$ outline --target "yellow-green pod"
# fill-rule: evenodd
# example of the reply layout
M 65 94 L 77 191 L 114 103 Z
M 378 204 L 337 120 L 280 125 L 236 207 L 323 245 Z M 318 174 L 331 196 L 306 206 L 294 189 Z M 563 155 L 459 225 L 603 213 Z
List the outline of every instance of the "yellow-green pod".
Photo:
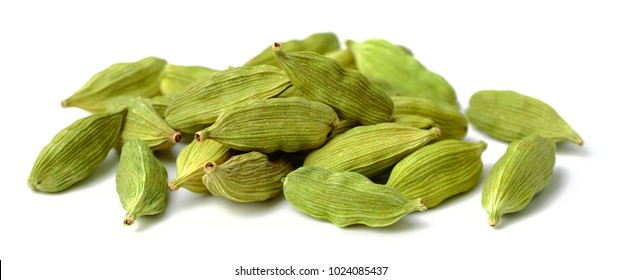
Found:
M 286 51 L 311 51 L 323 54 L 336 50 L 340 48 L 340 43 L 336 34 L 329 32 L 324 33 L 315 33 L 301 40 L 290 40 L 283 43 L 286 45 Z M 261 53 L 254 57 L 244 64 L 244 66 L 268 65 L 280 67 L 278 63 L 274 59 L 271 46 L 264 49 Z
M 160 84 L 160 90 L 163 95 L 168 95 L 178 93 L 186 87 L 194 82 L 211 74 L 216 70 L 201 66 L 187 66 L 168 64 L 163 68 Z
M 59 132 L 41 151 L 36 159 L 28 179 L 28 184 L 31 189 L 43 192 L 58 192 L 73 186 L 93 173 L 117 142 L 120 134 L 126 110 L 115 111 L 117 112 L 95 114 L 79 119 Z
M 117 63 L 96 74 L 81 88 L 68 98 L 62 101 L 61 105 L 64 107 L 77 107 L 93 113 L 104 112 L 108 109 L 109 101 L 118 96 L 146 97 L 145 98 L 156 96 L 160 94 L 160 75 L 163 69 L 166 64 L 165 60 L 155 57 L 148 57 L 138 61 L 129 63 Z
M 141 216 L 158 214 L 164 211 L 166 207 L 168 199 L 167 178 L 167 171 L 154 155 L 150 148 L 140 139 L 134 138 L 123 145 L 116 176 L 116 189 L 123 207 L 126 211 L 126 215 L 124 221 L 124 225 L 132 225 L 137 218 Z
M 410 201 L 395 188 L 374 183 L 366 177 L 356 172 L 334 172 L 317 167 L 300 167 L 287 175 L 283 181 L 283 191 L 286 199 L 299 210 L 313 217 L 331 222 L 339 227 L 343 227 L 355 224 L 362 224 L 372 227 L 382 227 L 391 225 L 409 213 L 416 211 L 426 211 L 422 200 Z
M 468 123 L 466 117 L 458 111 L 446 108 L 438 105 L 431 101 L 426 99 L 404 96 L 391 96 L 394 104 L 394 115 L 408 114 L 409 115 L 416 115 L 427 118 L 435 122 L 440 129 L 442 133 L 441 137 L 437 140 L 452 139 L 461 139 L 467 134 L 467 125 Z
M 235 151 L 215 141 L 210 140 L 198 142 L 194 140 L 182 149 L 176 159 L 176 177 L 169 182 L 168 186 L 170 190 L 175 191 L 182 187 L 195 193 L 207 193 L 208 191 L 202 181 L 204 173 L 203 168 L 208 162 L 212 162 L 216 164 L 222 164 L 235 154 Z
M 434 121 L 428 118 L 417 115 L 405 114 L 399 114 L 397 115 L 393 115 L 391 122 L 398 123 L 418 128 L 423 129 L 429 129 L 435 127 L 439 127 Z
M 354 58 L 350 50 L 346 49 L 339 49 L 323 54 L 327 57 L 333 59 L 339 63 L 343 68 L 348 69 L 356 69 L 356 66 Z

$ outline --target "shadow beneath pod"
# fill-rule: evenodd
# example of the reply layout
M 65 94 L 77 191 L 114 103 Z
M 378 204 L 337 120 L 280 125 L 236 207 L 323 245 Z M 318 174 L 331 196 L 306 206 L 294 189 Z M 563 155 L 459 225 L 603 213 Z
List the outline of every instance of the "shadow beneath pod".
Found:
M 141 216 L 136 219 L 133 225 L 130 226 L 135 227 L 135 232 L 143 232 L 157 225 L 162 223 L 169 218 L 170 218 L 170 211 L 171 210 L 167 209 L 163 212 L 155 215 L 151 215 Z
M 218 203 L 224 207 L 226 211 L 235 215 L 244 217 L 251 216 L 264 215 L 272 212 L 276 209 L 278 204 L 282 203 L 285 199 L 282 192 L 277 196 L 263 201 L 249 202 L 239 202 L 230 200 L 220 196 L 215 196 L 213 200 L 218 200 L 217 204 Z
M 427 224 L 420 219 L 418 219 L 414 216 L 420 215 L 425 213 L 423 212 L 413 212 L 406 215 L 394 223 L 390 225 L 381 227 L 373 227 L 362 224 L 356 224 L 341 228 L 344 230 L 351 231 L 355 231 L 372 232 L 380 234 L 400 234 L 405 232 L 409 232 L 413 230 L 420 230 L 426 228 Z M 323 221 L 327 223 L 332 223 L 327 221 Z
M 503 229 L 507 227 L 510 227 L 531 216 L 536 215 L 536 213 L 543 211 L 547 208 L 554 204 L 555 201 L 560 197 L 563 190 L 564 190 L 563 185 L 566 185 L 569 174 L 563 167 L 555 167 L 551 181 L 543 190 L 534 196 L 530 202 L 522 211 L 506 214 L 500 217 L 499 223 L 495 227 L 495 229 Z

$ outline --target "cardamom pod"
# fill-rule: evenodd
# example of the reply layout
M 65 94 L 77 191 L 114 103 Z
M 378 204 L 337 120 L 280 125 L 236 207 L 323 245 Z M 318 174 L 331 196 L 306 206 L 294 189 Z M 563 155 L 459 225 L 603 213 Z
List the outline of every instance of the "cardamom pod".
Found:
M 339 63 L 344 69 L 356 69 L 356 66 L 354 58 L 350 50 L 346 49 L 339 49 L 323 54 L 327 57 L 333 59 Z
M 105 112 L 108 108 L 110 100 L 117 96 L 152 97 L 160 94 L 160 74 L 166 64 L 165 60 L 154 57 L 148 57 L 138 61 L 129 63 L 117 63 L 94 75 L 88 82 L 72 95 L 61 103 L 62 107 L 77 107 L 93 113 Z
M 175 191 L 181 187 L 196 193 L 207 193 L 208 191 L 202 181 L 204 173 L 203 168 L 207 162 L 212 162 L 216 164 L 222 164 L 235 154 L 233 150 L 213 140 L 199 141 L 194 140 L 182 149 L 176 159 L 176 178 L 170 181 L 168 185 L 170 190 Z
M 403 114 L 416 115 L 427 118 L 435 122 L 442 132 L 441 137 L 437 140 L 451 139 L 455 139 L 459 140 L 465 136 L 467 132 L 467 125 L 468 123 L 466 117 L 458 111 L 440 106 L 427 99 L 404 96 L 391 96 L 395 107 L 393 115 L 399 115 Z
M 310 101 L 300 97 L 290 97 L 259 100 L 255 100 L 228 109 L 222 112 L 213 125 L 196 133 L 195 137 L 199 142 L 208 139 L 217 141 L 236 150 L 245 151 L 251 151 L 255 150 L 264 153 L 271 153 L 277 150 L 292 152 L 316 148 L 324 143 L 338 124 L 338 116 L 330 107 L 320 102 Z
M 168 64 L 163 68 L 160 84 L 160 90 L 163 95 L 167 95 L 174 94 L 179 92 L 192 83 L 211 74 L 217 70 L 215 70 L 201 66 L 185 66 Z
M 158 95 L 153 97 L 144 99 L 150 104 L 160 117 L 160 118 L 164 119 L 165 117 L 165 112 L 169 105 L 171 100 L 171 95 Z
M 265 99 L 277 96 L 292 84 L 283 71 L 273 66 L 262 65 L 233 68 L 215 72 L 208 76 L 193 83 L 177 94 L 173 95 L 169 106 L 166 112 L 165 120 L 174 128 L 184 133 L 194 133 L 214 123 L 220 113 L 227 108 L 241 103 L 247 100 L 258 99 Z
M 404 124 L 405 125 L 422 129 L 428 129 L 439 126 L 432 120 L 428 118 L 417 115 L 405 114 L 400 114 L 398 115 L 393 115 L 391 122 L 396 123 Z
M 167 179 L 167 171 L 154 155 L 150 148 L 140 139 L 134 138 L 125 143 L 122 148 L 116 176 L 116 189 L 122 205 L 126 212 L 124 223 L 126 225 L 132 225 L 137 218 L 144 215 L 154 215 L 163 212 L 166 207 L 168 198 Z
M 504 154 L 493 166 L 484 184 L 482 195 L 482 206 L 489 213 L 488 224 L 493 227 L 497 225 L 501 216 L 505 214 L 521 211 L 529 204 L 533 196 L 545 188 L 551 181 L 555 159 L 556 145 L 551 139 L 536 135 L 532 135 L 513 142 L 508 147 Z
M 334 60 L 313 52 L 304 51 L 284 53 L 282 44 L 276 43 L 273 46 L 275 58 L 289 77 L 293 85 L 301 91 L 304 97 L 310 100 L 322 102 L 332 107 L 342 119 L 357 121 L 364 125 L 368 125 L 390 121 L 393 108 L 392 101 L 380 87 L 373 84 L 361 73 L 352 69 L 344 69 Z
M 459 109 L 459 106 L 454 89 L 442 76 L 429 70 L 424 66 L 411 54 L 406 52 L 403 47 L 391 43 L 385 40 L 379 39 L 373 39 L 358 43 L 350 40 L 345 43 L 353 54 L 358 70 L 371 79 L 372 76 L 374 80 L 382 80 L 401 95 L 427 99 L 432 101 L 438 105 L 454 109 Z
M 472 143 L 449 139 L 425 146 L 415 151 L 395 165 L 390 174 L 387 184 L 396 188 L 409 199 L 423 199 L 427 208 L 435 207 L 443 201 L 448 198 L 471 189 L 477 185 L 482 171 L 482 165 L 481 155 L 488 145 L 484 142 Z
M 330 136 L 329 139 L 331 139 L 337 136 L 338 135 L 342 134 L 350 129 L 362 125 L 358 122 L 344 119 L 343 120 L 339 120 L 338 125 Z
M 336 50 L 340 48 L 340 43 L 336 34 L 330 32 L 325 33 L 315 33 L 301 40 L 290 40 L 284 43 L 287 51 L 311 51 L 323 54 Z M 259 54 L 244 64 L 244 66 L 269 65 L 279 67 L 279 64 L 274 59 L 271 46 L 266 48 Z
M 309 153 L 305 159 L 304 166 L 317 166 L 334 172 L 351 171 L 356 172 L 368 177 L 374 176 L 385 171 L 410 154 L 430 141 L 436 139 L 439 135 L 439 130 L 435 128 L 424 130 L 396 123 L 383 123 L 374 125 L 355 127 L 331 139 L 320 148 Z
M 104 160 L 117 141 L 121 131 L 126 110 L 121 110 L 116 112 L 95 114 L 79 119 L 59 132 L 41 151 L 36 159 L 28 179 L 28 184 L 31 189 L 43 192 L 59 192 L 72 186 L 89 176 Z
M 204 169 L 205 174 L 202 179 L 203 183 L 212 194 L 218 196 L 222 196 L 230 200 L 240 202 L 248 202 L 263 201 L 274 197 L 281 193 L 282 189 L 282 179 L 290 172 L 294 169 L 293 164 L 283 156 L 270 160 L 267 155 L 254 151 L 234 156 L 224 163 L 220 165 L 211 161 L 206 164 Z
M 343 227 L 355 224 L 362 224 L 372 227 L 384 227 L 394 223 L 409 213 L 416 211 L 422 211 L 426 210 L 422 200 L 410 201 L 395 188 L 384 185 L 376 184 L 364 176 L 355 172 L 334 172 L 317 167 L 301 167 L 287 174 L 283 181 L 283 191 L 286 199 L 299 210 L 313 217 L 329 221 L 339 227 Z
M 567 141 L 582 145 L 584 141 L 557 112 L 549 105 L 535 98 L 518 93 L 514 91 L 506 90 L 502 91 L 496 90 L 485 90 L 475 93 L 470 99 L 470 106 L 466 111 L 466 115 L 469 121 L 478 129 L 492 137 L 501 140 L 510 142 L 515 141 L 527 136 L 535 134 L 550 138 L 556 142 Z

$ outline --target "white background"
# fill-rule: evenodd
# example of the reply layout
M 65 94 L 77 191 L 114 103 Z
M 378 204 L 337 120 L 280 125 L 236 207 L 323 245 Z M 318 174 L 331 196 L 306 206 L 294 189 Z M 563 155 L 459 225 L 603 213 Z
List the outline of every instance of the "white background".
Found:
M 4 1 L 0 6 L 0 87 L 2 98 L 2 184 L 0 188 L 0 252 L 2 279 L 462 279 L 620 279 L 620 203 L 619 103 L 621 11 L 612 1 L 518 1 L 500 4 L 495 1 L 435 1 L 425 4 L 388 1 L 314 1 L 303 4 L 275 1 L 100 1 Z M 552 105 L 586 141 L 582 148 L 568 143 L 559 145 L 553 181 L 522 213 L 504 216 L 498 229 L 489 228 L 480 201 L 482 183 L 471 191 L 424 213 L 413 213 L 392 226 L 378 229 L 356 226 L 343 229 L 305 215 L 293 208 L 282 196 L 265 203 L 239 204 L 217 197 L 195 195 L 183 189 L 170 195 L 170 202 L 164 215 L 139 218 L 133 227 L 122 226 L 124 213 L 116 193 L 114 179 L 118 155 L 113 152 L 92 177 L 60 195 L 36 193 L 28 188 L 26 180 L 37 154 L 59 130 L 88 113 L 75 108 L 61 109 L 60 103 L 99 71 L 116 62 L 134 61 L 147 56 L 158 56 L 180 65 L 202 65 L 218 69 L 240 65 L 273 42 L 303 37 L 319 31 L 334 31 L 341 40 L 383 38 L 409 47 L 428 68 L 443 75 L 456 89 L 461 106 L 466 109 L 470 95 L 481 89 L 512 89 L 538 98 Z M 234 270 L 240 266 L 314 268 L 327 271 L 319 277 L 234 276 Z M 465 141 L 485 140 L 490 145 L 483 155 L 485 176 L 507 146 L 481 134 L 471 127 Z M 327 276 L 330 266 L 389 266 L 387 276 Z M 181 146 L 161 155 L 171 178 L 175 176 L 174 160 Z

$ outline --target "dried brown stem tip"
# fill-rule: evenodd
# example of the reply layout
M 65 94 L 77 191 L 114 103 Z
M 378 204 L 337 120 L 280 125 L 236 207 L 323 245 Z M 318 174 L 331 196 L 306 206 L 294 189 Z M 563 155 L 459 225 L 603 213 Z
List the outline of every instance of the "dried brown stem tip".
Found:
M 179 187 L 175 184 L 174 179 L 172 182 L 171 180 L 168 184 L 169 189 L 172 191 L 176 191 Z
M 177 133 L 173 134 L 173 139 L 175 143 L 177 143 L 181 140 L 182 136 L 183 135 L 179 132 L 175 132 Z
M 215 169 L 216 163 L 214 162 L 210 161 L 206 163 L 204 167 L 204 171 L 206 172 L 213 171 L 214 167 Z
M 199 142 L 202 141 L 202 137 L 200 133 L 201 132 L 197 132 L 196 134 L 195 132 L 195 140 Z
M 124 225 L 131 226 L 135 221 L 134 217 L 128 216 L 126 217 L 125 217 L 124 221 Z
M 276 51 L 280 51 L 282 48 L 282 44 L 277 42 L 275 42 L 272 47 L 273 50 Z
M 67 108 L 68 106 L 67 101 L 66 100 L 62 100 L 61 102 L 61 106 L 64 108 Z

